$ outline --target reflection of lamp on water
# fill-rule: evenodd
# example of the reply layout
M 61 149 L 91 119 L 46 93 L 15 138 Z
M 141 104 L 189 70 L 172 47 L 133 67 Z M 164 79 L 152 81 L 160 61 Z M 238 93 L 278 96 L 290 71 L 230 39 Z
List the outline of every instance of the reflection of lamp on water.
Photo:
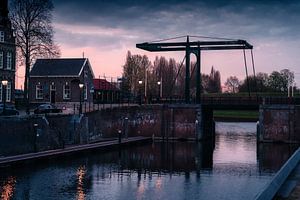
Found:
M 77 200 L 84 200 L 85 198 L 85 196 L 83 188 L 83 183 L 84 177 L 86 173 L 85 167 L 84 166 L 80 166 L 77 171 L 78 182 L 77 189 Z
M 15 177 L 8 177 L 8 179 L 6 180 L 1 188 L 1 199 L 8 200 L 12 198 L 13 194 L 15 189 L 16 179 Z
M 160 190 L 162 186 L 162 181 L 160 177 L 159 176 L 155 182 L 155 188 L 158 190 Z

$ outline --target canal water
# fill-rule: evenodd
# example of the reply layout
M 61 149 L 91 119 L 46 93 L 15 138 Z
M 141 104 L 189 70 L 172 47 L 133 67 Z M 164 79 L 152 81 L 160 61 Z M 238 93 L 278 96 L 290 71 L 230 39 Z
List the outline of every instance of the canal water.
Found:
M 40 200 L 67 200 L 71 199 L 84 200 L 102 199 L 113 200 L 132 200 L 136 199 L 155 200 L 163 200 L 168 199 L 172 200 L 215 199 L 253 199 L 267 184 L 282 165 L 295 150 L 295 146 L 279 144 L 266 144 L 256 145 L 256 123 L 216 123 L 216 134 L 215 143 L 209 142 L 198 143 L 194 142 L 171 142 L 167 143 L 159 142 L 129 147 L 123 149 L 106 152 L 95 152 L 48 160 L 42 163 L 33 162 L 13 168 L 0 168 L 0 189 L 1 199 Z

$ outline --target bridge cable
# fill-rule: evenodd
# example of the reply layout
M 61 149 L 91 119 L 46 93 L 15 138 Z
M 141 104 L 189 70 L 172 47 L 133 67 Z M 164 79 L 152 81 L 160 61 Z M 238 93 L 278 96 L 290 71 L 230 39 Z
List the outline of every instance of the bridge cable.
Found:
M 230 41 L 239 40 L 237 39 L 231 39 L 229 38 L 215 37 L 206 36 L 198 35 L 199 36 L 195 35 L 191 36 L 187 35 L 181 35 L 183 36 L 178 36 L 170 38 L 168 38 L 157 40 L 150 41 L 149 43 L 154 43 L 167 41 L 176 39 L 185 38 L 188 36 L 194 38 L 208 39 L 221 40 L 226 40 Z
M 250 86 L 248 75 L 247 62 L 245 51 L 245 49 L 243 49 L 244 61 L 245 68 L 247 81 L 248 90 L 248 94 L 249 98 L 251 97 Z
M 177 75 L 176 76 L 173 81 L 173 83 L 171 89 L 171 95 L 173 93 L 173 89 L 177 79 L 179 75 L 184 62 L 186 58 L 186 57 L 185 55 L 178 69 Z
M 227 38 L 217 37 L 203 36 L 201 35 L 197 36 L 193 35 L 195 36 L 191 36 L 189 37 L 198 38 L 210 39 L 221 40 L 226 40 L 230 41 L 239 40 L 237 39 L 233 39 Z
M 255 83 L 255 89 L 257 100 L 258 98 L 258 91 L 257 80 L 256 76 L 255 67 L 254 60 L 253 49 L 251 49 L 251 55 L 252 65 L 254 77 Z
M 170 38 L 163 39 L 151 41 L 148 43 L 154 43 L 166 41 L 177 39 L 182 38 L 186 38 L 186 35 L 182 36 L 178 36 Z

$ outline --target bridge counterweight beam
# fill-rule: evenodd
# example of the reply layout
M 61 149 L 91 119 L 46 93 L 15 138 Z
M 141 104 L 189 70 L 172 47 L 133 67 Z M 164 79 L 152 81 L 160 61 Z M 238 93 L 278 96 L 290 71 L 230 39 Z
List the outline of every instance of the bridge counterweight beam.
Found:
M 189 36 L 187 36 L 186 54 L 186 68 L 185 85 L 185 101 L 188 105 L 190 102 L 190 51 L 189 40 Z

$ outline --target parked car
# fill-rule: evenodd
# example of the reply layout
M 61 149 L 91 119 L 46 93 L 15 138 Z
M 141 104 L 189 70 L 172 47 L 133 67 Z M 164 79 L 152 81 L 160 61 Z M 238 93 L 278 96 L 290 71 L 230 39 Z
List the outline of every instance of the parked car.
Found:
M 0 103 L 0 116 L 6 116 L 15 115 L 19 115 L 19 111 L 17 110 L 16 109 L 14 105 L 12 104 L 5 104 L 5 112 L 2 111 L 4 111 L 4 107 L 3 103 Z
M 42 104 L 38 106 L 34 111 L 35 114 L 39 114 L 54 113 L 61 113 L 62 111 L 62 109 L 58 108 L 54 105 L 50 104 Z

